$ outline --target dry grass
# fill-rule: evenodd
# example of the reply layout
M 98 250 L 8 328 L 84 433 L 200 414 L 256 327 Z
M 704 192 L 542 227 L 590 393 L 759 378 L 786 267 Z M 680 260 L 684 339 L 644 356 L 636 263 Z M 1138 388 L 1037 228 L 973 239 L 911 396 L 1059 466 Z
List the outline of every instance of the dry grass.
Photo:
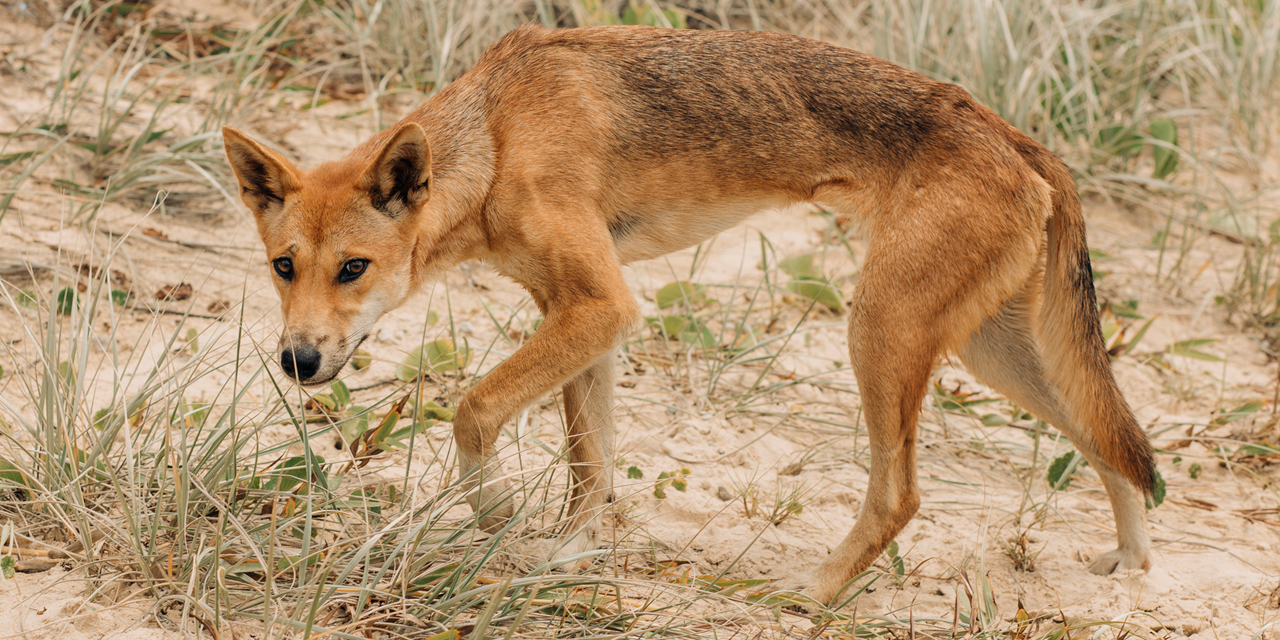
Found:
M 283 136 L 272 124 L 338 101 L 376 130 L 465 71 L 490 41 L 530 19 L 565 26 L 614 22 L 783 30 L 863 49 L 966 89 L 1067 159 L 1085 191 L 1165 222 L 1156 287 L 1175 298 L 1197 266 L 1187 258 L 1211 236 L 1239 243 L 1238 273 L 1221 306 L 1267 332 L 1280 322 L 1280 246 L 1274 202 L 1277 168 L 1270 159 L 1280 102 L 1280 2 L 1208 0 L 1094 2 L 954 0 L 884 3 L 807 0 L 687 2 L 377 0 L 253 2 L 233 6 L 240 18 L 210 17 L 115 1 L 0 6 L 18 44 L 0 48 L 0 82 L 43 96 L 38 103 L 0 101 L 0 222 L 20 209 L 99 239 L 85 266 L 60 250 L 47 262 L 33 261 L 23 247 L 0 247 L 1 302 L 24 346 L 5 346 L 18 371 L 0 372 L 0 519 L 22 547 L 39 538 L 66 552 L 102 603 L 149 597 L 152 612 L 182 629 L 227 638 L 252 627 L 264 637 L 404 638 L 685 637 L 904 637 L 1043 638 L 1124 636 L 1125 624 L 999 612 L 981 558 L 955 572 L 958 599 L 950 617 L 925 619 L 905 610 L 876 617 L 840 609 L 804 617 L 746 595 L 753 583 L 700 574 L 677 562 L 679 553 L 651 546 L 640 527 L 646 515 L 620 501 L 614 554 L 581 575 L 564 574 L 507 553 L 554 527 L 566 491 L 563 470 L 523 474 L 526 517 L 503 538 L 480 535 L 453 484 L 449 442 L 433 424 L 449 415 L 417 409 L 436 399 L 447 407 L 519 342 L 536 320 L 527 305 L 491 309 L 487 344 L 470 344 L 470 366 L 431 374 L 429 385 L 384 385 L 305 411 L 297 390 L 279 379 L 252 340 L 269 320 L 247 316 L 239 303 L 214 328 L 196 336 L 174 314 L 151 313 L 144 329 L 116 335 L 121 320 L 154 306 L 113 275 L 130 261 L 124 232 L 99 216 L 112 205 L 205 221 L 236 214 L 217 130 L 231 121 Z M 847 289 L 857 267 L 856 241 L 832 226 L 828 243 L 808 265 L 781 261 L 761 235 L 764 275 L 687 291 L 626 346 L 627 367 L 648 367 L 695 399 L 692 409 L 853 442 L 838 452 L 816 446 L 799 465 L 836 465 L 861 456 L 859 416 L 842 410 L 794 412 L 779 403 L 800 386 L 856 398 L 844 363 L 799 357 L 794 346 L 837 320 L 816 291 Z M 1051 488 L 1043 479 L 1052 459 L 1072 454 L 1014 406 L 957 394 L 935 389 L 934 462 L 972 451 L 1006 458 L 1025 495 L 1014 528 L 1022 532 L 1045 521 L 1070 472 Z M 734 483 L 731 498 L 750 517 L 779 522 L 802 512 L 812 495 L 801 485 L 762 486 L 753 477 Z M 407 397 L 397 438 L 363 439 L 384 448 L 367 468 L 350 468 L 347 452 L 328 448 L 335 438 L 349 448 Z M 1034 436 L 1017 442 L 956 438 L 949 419 L 1013 426 Z M 1151 363 L 1169 356 L 1142 352 L 1135 318 L 1109 315 L 1117 354 Z M 1022 533 L 1007 545 L 1018 566 L 1030 570 L 1038 552 Z M 894 549 L 885 580 L 908 581 L 912 553 Z M 456 345 L 468 341 L 445 304 L 441 326 Z M 207 243 L 186 249 L 237 255 L 242 248 Z M 699 282 L 698 258 L 672 281 Z M 543 461 L 559 458 L 557 444 L 538 441 Z M 636 491 L 652 493 L 658 469 Z M 153 361 L 142 356 L 152 346 L 168 354 Z

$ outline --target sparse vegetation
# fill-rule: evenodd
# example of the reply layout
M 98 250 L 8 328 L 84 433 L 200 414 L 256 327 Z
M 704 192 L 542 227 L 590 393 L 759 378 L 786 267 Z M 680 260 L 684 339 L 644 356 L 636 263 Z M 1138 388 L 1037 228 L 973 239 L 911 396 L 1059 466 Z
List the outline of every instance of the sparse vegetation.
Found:
M 270 367 L 275 297 L 257 276 L 262 254 L 233 194 L 217 131 L 227 122 L 256 129 L 288 154 L 309 160 L 331 154 L 302 147 L 292 127 L 303 127 L 307 144 L 339 140 L 343 147 L 389 124 L 469 68 L 488 44 L 522 22 L 776 29 L 852 46 L 963 87 L 1065 159 L 1090 203 L 1135 228 L 1152 229 L 1139 243 L 1093 253 L 1107 348 L 1149 420 L 1169 484 L 1166 508 L 1249 523 L 1259 544 L 1280 525 L 1275 465 L 1279 460 L 1280 244 L 1275 123 L 1280 119 L 1280 3 L 1268 0 L 1131 0 L 1085 3 L 1044 0 L 769 1 L 483 0 L 472 2 L 265 0 L 209 9 L 107 0 L 0 3 L 0 418 L 0 590 L 20 572 L 70 567 L 94 608 L 144 601 L 151 620 L 190 636 L 289 638 L 780 637 L 1111 638 L 1197 632 L 1157 610 L 1114 621 L 1129 605 L 1101 619 L 1027 607 L 987 556 L 988 528 L 1000 561 L 1038 576 L 1094 542 L 1099 478 L 1047 425 L 948 367 L 930 392 L 920 436 L 926 514 L 983 513 L 979 534 L 920 526 L 919 534 L 945 537 L 957 555 L 941 562 L 903 537 L 882 559 L 893 579 L 858 576 L 842 608 L 801 616 L 786 598 L 754 596 L 762 570 L 808 567 L 839 540 L 861 497 L 867 442 L 843 339 L 843 312 L 856 282 L 866 239 L 819 211 L 793 239 L 754 228 L 726 255 L 731 234 L 649 269 L 639 287 L 651 323 L 621 348 L 618 422 L 660 444 L 626 442 L 607 538 L 614 543 L 586 571 L 559 573 L 522 550 L 554 531 L 568 495 L 561 424 L 556 396 L 524 412 L 503 439 L 506 469 L 521 486 L 519 516 L 503 537 L 481 535 L 455 484 L 449 423 L 462 393 L 538 329 L 536 308 L 477 269 L 454 275 L 411 312 L 390 319 L 352 363 L 351 377 L 309 396 Z M 664 542 L 654 523 L 705 498 L 721 510 L 714 525 L 751 532 L 728 556 L 689 551 L 705 530 Z M 1273 638 L 1277 617 L 1273 592 L 1260 603 L 1239 603 L 1241 637 Z M 786 446 L 804 453 L 785 474 L 759 465 L 759 451 Z M 915 605 L 923 580 L 955 601 Z M 1207 493 L 1225 477 L 1254 504 Z M 1161 522 L 1171 550 L 1195 535 Z M 1015 503 L 990 503 L 983 487 L 998 483 Z M 766 545 L 774 565 L 742 561 Z M 875 591 L 913 594 L 868 605 Z M 1242 348 L 1241 331 L 1264 346 Z

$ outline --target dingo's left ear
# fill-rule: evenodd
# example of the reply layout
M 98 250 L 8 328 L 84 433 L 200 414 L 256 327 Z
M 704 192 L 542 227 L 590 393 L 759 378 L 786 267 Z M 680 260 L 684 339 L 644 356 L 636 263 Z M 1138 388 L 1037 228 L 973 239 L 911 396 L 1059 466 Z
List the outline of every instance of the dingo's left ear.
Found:
M 301 187 L 297 169 L 285 158 L 255 141 L 237 129 L 227 126 L 222 129 L 225 150 L 238 181 L 242 200 L 259 219 L 277 214 L 283 209 L 284 198 Z
M 365 171 L 358 184 L 369 193 L 374 207 L 395 218 L 413 210 L 428 198 L 431 173 L 431 154 L 424 129 L 418 124 L 411 122 L 403 125 L 394 132 L 377 157 Z

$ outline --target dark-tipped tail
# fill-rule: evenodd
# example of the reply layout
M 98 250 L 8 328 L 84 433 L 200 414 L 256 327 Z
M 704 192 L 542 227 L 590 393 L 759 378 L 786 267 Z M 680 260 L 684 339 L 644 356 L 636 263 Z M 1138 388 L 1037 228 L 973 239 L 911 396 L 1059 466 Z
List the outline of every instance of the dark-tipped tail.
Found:
M 1102 335 L 1080 202 L 1075 183 L 1066 166 L 1046 149 L 1032 143 L 1022 146 L 1024 157 L 1052 188 L 1053 211 L 1047 226 L 1047 255 L 1039 330 L 1048 376 L 1063 395 L 1071 418 L 1091 440 L 1100 458 L 1149 496 L 1154 486 L 1155 463 L 1152 448 L 1116 383 Z

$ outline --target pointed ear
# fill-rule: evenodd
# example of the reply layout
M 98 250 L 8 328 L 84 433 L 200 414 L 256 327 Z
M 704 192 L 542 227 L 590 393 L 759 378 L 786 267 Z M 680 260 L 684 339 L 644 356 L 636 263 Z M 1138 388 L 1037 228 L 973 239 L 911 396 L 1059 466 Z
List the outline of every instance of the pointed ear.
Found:
M 278 213 L 282 210 L 285 196 L 300 188 L 299 172 L 288 160 L 252 139 L 237 129 L 227 126 L 222 129 L 225 151 L 238 181 L 242 200 L 259 219 Z
M 358 184 L 369 193 L 373 206 L 394 218 L 415 210 L 418 205 L 428 199 L 431 174 L 431 154 L 424 129 L 418 124 L 411 122 L 401 126 L 393 133 L 376 158 L 365 171 Z

